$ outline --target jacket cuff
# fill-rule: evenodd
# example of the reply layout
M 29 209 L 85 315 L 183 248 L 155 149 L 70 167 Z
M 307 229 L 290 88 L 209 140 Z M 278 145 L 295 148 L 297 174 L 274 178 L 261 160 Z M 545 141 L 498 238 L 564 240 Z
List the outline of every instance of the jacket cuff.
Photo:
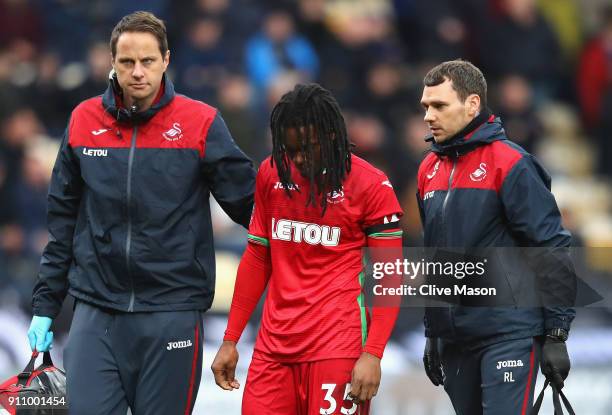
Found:
M 53 319 L 55 319 L 59 313 L 60 310 L 56 310 L 55 307 L 39 305 L 33 305 L 32 309 L 32 313 L 34 316 L 47 317 Z
M 571 325 L 569 321 L 565 319 L 557 317 L 553 317 L 551 318 L 546 318 L 545 323 L 545 330 L 546 332 L 552 329 L 559 328 L 563 329 L 569 332 L 570 328 L 570 324 Z

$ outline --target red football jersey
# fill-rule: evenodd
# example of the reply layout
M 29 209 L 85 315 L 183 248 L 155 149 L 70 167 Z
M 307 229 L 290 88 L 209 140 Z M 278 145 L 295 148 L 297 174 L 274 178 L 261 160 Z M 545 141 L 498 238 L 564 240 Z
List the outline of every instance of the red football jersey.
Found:
M 275 166 L 271 167 L 269 158 L 262 163 L 257 176 L 254 212 L 249 229 L 249 241 L 270 247 L 272 269 L 254 356 L 261 359 L 288 362 L 300 362 L 336 358 L 358 358 L 367 335 L 366 309 L 363 303 L 362 286 L 364 280 L 363 249 L 367 244 L 367 237 L 401 237 L 401 232 L 389 233 L 377 233 L 374 227 L 399 218 L 402 212 L 391 184 L 385 174 L 357 156 L 352 155 L 352 168 L 344 182 L 342 191 L 327 195 L 327 211 L 323 217 L 319 206 L 306 206 L 310 184 L 296 169 L 291 170 L 295 185 L 289 198 L 281 184 Z

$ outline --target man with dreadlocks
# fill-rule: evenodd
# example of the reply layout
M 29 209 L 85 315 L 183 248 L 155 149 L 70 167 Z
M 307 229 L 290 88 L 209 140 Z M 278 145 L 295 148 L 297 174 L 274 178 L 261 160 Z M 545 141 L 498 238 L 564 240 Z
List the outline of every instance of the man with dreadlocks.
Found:
M 396 320 L 399 309 L 395 303 L 373 307 L 371 319 L 366 309 L 362 292 L 363 274 L 362 247 L 386 248 L 371 251 L 372 262 L 377 259 L 372 253 L 401 255 L 401 233 L 398 220 L 402 212 L 389 180 L 383 173 L 351 153 L 345 124 L 338 105 L 331 93 L 317 84 L 298 85 L 280 99 L 271 114 L 273 155 L 263 162 L 257 175 L 255 205 L 249 229 L 248 244 L 240 264 L 225 337 L 212 366 L 216 383 L 227 391 L 241 386 L 234 376 L 238 358 L 236 344 L 267 285 L 268 292 L 260 328 L 243 396 L 242 413 L 248 415 L 283 414 L 368 414 L 369 400 L 376 394 L 381 377 L 380 360 Z

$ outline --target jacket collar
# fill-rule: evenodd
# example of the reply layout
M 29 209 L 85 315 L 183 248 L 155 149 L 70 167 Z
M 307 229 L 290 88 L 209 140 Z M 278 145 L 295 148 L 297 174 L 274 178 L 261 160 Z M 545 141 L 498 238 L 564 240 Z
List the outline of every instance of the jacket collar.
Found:
M 442 155 L 456 157 L 465 154 L 482 145 L 505 138 L 505 133 L 500 118 L 493 115 L 488 109 L 484 109 L 481 113 L 472 120 L 465 128 L 443 143 L 436 143 L 432 135 L 425 138 L 425 141 L 431 142 L 431 150 L 435 153 Z
M 119 122 L 130 122 L 138 124 L 146 122 L 150 119 L 160 110 L 171 102 L 175 95 L 174 86 L 165 73 L 164 73 L 160 90 L 152 106 L 144 112 L 137 112 L 124 107 L 121 97 L 121 91 L 116 82 L 116 78 L 111 77 L 109 81 L 109 85 L 102 97 L 103 108 L 115 119 Z

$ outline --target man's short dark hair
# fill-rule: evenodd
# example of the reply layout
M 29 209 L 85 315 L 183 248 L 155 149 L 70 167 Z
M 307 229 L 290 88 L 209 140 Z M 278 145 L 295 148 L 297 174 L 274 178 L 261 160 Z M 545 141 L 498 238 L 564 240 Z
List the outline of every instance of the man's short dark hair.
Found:
M 115 57 L 117 41 L 121 35 L 126 32 L 144 32 L 151 33 L 157 39 L 162 56 L 165 56 L 168 49 L 168 45 L 166 27 L 163 21 L 150 12 L 142 11 L 137 11 L 123 17 L 114 28 L 111 35 L 110 44 L 111 51 L 113 58 Z
M 463 103 L 469 95 L 474 94 L 479 95 L 481 102 L 481 109 L 487 107 L 487 83 L 485 78 L 481 71 L 474 65 L 470 62 L 458 59 L 459 60 L 447 61 L 442 63 L 430 70 L 424 78 L 423 82 L 425 86 L 435 86 L 441 84 L 447 80 L 451 80 L 453 88 L 456 92 Z

